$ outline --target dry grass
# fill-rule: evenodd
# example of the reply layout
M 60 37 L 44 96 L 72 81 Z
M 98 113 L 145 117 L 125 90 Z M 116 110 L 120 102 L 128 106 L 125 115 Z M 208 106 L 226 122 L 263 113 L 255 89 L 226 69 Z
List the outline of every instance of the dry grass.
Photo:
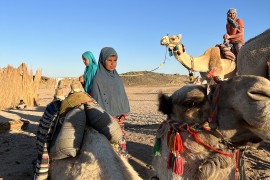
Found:
M 38 99 L 37 94 L 39 88 L 41 77 L 42 71 L 38 69 L 34 77 L 33 74 L 32 70 L 28 70 L 27 65 L 23 63 L 17 68 L 15 68 L 9 65 L 5 68 L 0 68 L 0 83 L 1 81 L 0 96 L 1 101 L 0 105 L 0 109 L 13 108 L 17 106 L 21 99 L 27 104 L 27 106 L 31 107 L 38 103 Z

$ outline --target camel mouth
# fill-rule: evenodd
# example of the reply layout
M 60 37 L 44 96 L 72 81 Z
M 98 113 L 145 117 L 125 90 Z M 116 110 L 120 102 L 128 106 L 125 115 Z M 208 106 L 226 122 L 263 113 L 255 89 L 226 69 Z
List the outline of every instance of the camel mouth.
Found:
M 174 47 L 176 46 L 172 44 L 167 44 L 166 47 L 167 45 L 168 50 L 173 51 Z
M 263 89 L 258 89 L 254 90 L 249 90 L 247 93 L 248 97 L 253 100 L 256 101 L 269 101 L 270 103 L 270 91 L 266 89 L 265 90 Z
M 168 46 L 169 44 L 167 41 L 161 40 L 160 44 L 163 45 Z

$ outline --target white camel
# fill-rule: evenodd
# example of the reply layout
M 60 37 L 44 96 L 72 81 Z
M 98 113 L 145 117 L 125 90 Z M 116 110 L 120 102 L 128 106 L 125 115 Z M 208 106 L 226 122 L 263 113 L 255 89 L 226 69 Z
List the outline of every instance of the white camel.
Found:
M 262 77 L 256 76 L 237 76 L 227 81 L 223 81 L 220 85 L 213 85 L 210 89 L 216 89 L 215 93 L 212 93 L 207 96 L 207 87 L 203 85 L 191 85 L 185 86 L 175 92 L 170 96 L 164 94 L 160 94 L 159 99 L 159 110 L 168 116 L 162 127 L 157 132 L 157 142 L 161 139 L 161 148 L 156 153 L 161 153 L 161 156 L 154 156 L 153 165 L 160 180 L 171 179 L 175 180 L 178 179 L 221 180 L 234 179 L 235 176 L 241 176 L 240 170 L 235 174 L 237 157 L 240 151 L 238 150 L 249 142 L 257 143 L 263 140 L 270 140 L 270 81 Z M 167 156 L 171 153 L 178 156 L 172 161 L 176 163 L 169 163 L 174 156 Z M 208 97 L 211 97 L 213 108 Z M 171 168 L 168 169 L 168 163 Z

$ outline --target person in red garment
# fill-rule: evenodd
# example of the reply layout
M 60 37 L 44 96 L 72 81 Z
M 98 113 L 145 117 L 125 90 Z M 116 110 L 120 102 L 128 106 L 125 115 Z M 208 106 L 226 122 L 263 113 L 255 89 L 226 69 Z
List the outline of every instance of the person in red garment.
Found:
M 244 22 L 242 19 L 238 18 L 237 17 L 237 12 L 235 8 L 230 8 L 227 13 L 226 35 L 225 33 L 223 37 L 224 39 L 224 41 L 228 41 L 231 45 L 232 43 L 232 51 L 236 56 L 236 58 L 239 51 L 244 44 L 245 43 L 244 36 Z

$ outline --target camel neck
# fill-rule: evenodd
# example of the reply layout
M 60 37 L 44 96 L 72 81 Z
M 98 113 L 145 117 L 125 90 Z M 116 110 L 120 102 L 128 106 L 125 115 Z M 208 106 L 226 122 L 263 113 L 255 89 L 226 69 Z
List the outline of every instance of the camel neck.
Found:
M 185 52 L 178 55 L 177 52 L 174 52 L 174 55 L 177 60 L 184 66 L 188 69 L 191 70 L 191 69 L 195 72 L 205 72 L 209 71 L 208 64 L 209 64 L 209 60 L 208 59 L 204 57 L 204 55 L 197 57 L 193 57 L 187 53 Z

